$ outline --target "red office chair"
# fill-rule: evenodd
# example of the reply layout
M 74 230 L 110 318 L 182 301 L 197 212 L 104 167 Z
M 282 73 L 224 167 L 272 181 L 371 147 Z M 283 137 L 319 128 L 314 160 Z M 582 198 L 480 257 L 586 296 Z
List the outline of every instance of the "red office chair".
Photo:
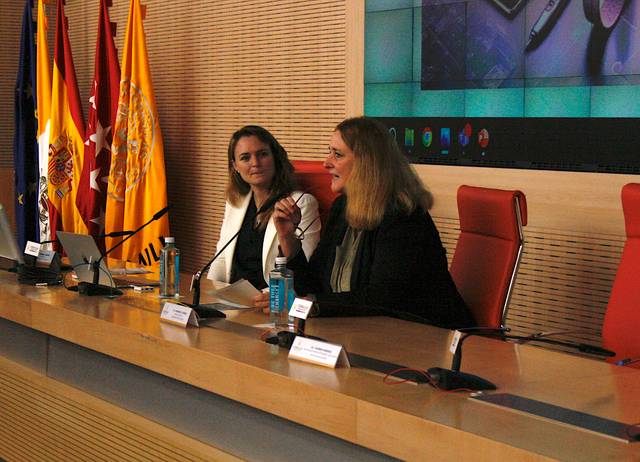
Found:
M 319 206 L 319 211 L 321 222 L 324 225 L 328 216 L 329 211 L 335 199 L 338 195 L 331 190 L 331 176 L 323 166 L 323 161 L 312 161 L 294 160 L 292 163 L 295 169 L 295 173 L 299 188 L 311 194 L 317 199 Z
M 526 198 L 522 192 L 475 187 L 463 185 L 458 189 L 457 198 L 461 231 L 451 265 L 450 272 L 462 297 L 474 316 L 479 326 L 488 327 L 501 327 L 504 323 L 510 298 L 523 248 L 524 239 L 522 227 L 527 223 Z
M 603 339 L 603 347 L 616 352 L 616 356 L 610 360 L 616 362 L 640 358 L 640 192 L 640 184 L 632 183 L 624 186 L 621 193 L 627 239 L 623 251 L 620 263 L 615 278 L 605 315 L 602 335 Z M 640 361 L 629 365 L 635 367 L 640 367 Z

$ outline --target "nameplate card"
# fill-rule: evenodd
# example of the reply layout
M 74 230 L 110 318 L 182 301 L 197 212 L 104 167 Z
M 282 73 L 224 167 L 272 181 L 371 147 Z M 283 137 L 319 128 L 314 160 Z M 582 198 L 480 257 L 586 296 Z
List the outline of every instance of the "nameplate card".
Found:
M 313 305 L 313 301 L 300 298 L 295 298 L 293 303 L 289 312 L 289 316 L 301 319 L 306 320 L 311 310 Z
M 350 367 L 350 365 L 346 352 L 342 346 L 316 340 L 300 336 L 296 336 L 289 352 L 289 358 L 295 359 L 331 368 L 342 367 Z
M 56 252 L 52 250 L 43 249 L 41 248 L 38 256 L 36 260 L 36 266 L 46 268 L 50 267 L 53 260 L 56 254 Z
M 191 325 L 199 327 L 196 314 L 192 308 L 174 303 L 168 302 L 164 304 L 161 314 L 161 321 L 184 327 Z
M 450 353 L 455 354 L 458 345 L 462 334 L 460 331 L 456 330 L 453 335 L 452 341 L 450 345 Z
M 38 257 L 38 256 L 40 252 L 41 244 L 30 241 L 27 241 L 25 248 L 24 253 L 31 256 Z
M 44 249 L 41 244 L 31 241 L 27 241 L 25 248 L 24 253 L 31 256 L 36 257 L 36 266 L 45 268 L 49 268 L 57 252 L 50 250 Z

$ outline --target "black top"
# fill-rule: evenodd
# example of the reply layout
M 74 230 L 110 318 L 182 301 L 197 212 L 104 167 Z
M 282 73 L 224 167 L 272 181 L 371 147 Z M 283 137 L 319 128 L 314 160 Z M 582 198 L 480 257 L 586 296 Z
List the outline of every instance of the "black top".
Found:
M 287 265 L 295 274 L 295 289 L 298 294 L 315 294 L 318 302 L 320 316 L 388 315 L 448 328 L 457 328 L 475 326 L 475 321 L 458 292 L 448 270 L 446 254 L 437 230 L 428 212 L 420 209 L 409 215 L 398 213 L 387 213 L 380 225 L 373 230 L 363 231 L 356 254 L 351 277 L 351 292 L 333 293 L 330 287 L 331 274 L 335 258 L 336 246 L 340 245 L 348 226 L 345 216 L 346 198 L 343 194 L 334 202 L 319 244 L 308 263 L 303 252 L 299 252 Z
M 232 264 L 230 282 L 233 283 L 240 279 L 246 279 L 259 290 L 268 286 L 264 279 L 262 263 L 262 249 L 265 233 L 265 229 L 258 229 L 254 226 L 255 222 L 257 209 L 254 200 L 251 199 L 242 224 L 240 233 L 238 236 Z

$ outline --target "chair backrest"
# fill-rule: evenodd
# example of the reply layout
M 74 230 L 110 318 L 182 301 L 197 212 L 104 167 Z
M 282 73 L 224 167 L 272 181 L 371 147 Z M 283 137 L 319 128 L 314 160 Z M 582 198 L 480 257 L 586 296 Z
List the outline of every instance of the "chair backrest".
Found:
M 617 271 L 605 315 L 602 334 L 604 347 L 617 353 L 611 361 L 617 361 L 629 358 L 640 358 L 640 352 L 640 189 L 640 184 L 632 183 L 624 186 L 621 192 L 626 234 L 626 241 Z M 639 367 L 640 362 L 635 362 L 632 366 Z
M 522 192 L 477 187 L 462 185 L 458 190 L 457 196 L 460 225 L 460 233 L 450 270 L 453 279 L 462 297 L 474 316 L 479 327 L 501 327 L 504 323 L 511 293 L 524 244 L 524 240 L 522 228 L 527 222 L 526 198 Z
M 323 166 L 323 161 L 312 161 L 294 160 L 292 163 L 295 169 L 295 175 L 300 189 L 311 194 L 317 199 L 319 206 L 319 211 L 321 222 L 324 225 L 328 216 L 329 211 L 335 199 L 338 195 L 331 190 L 331 176 Z

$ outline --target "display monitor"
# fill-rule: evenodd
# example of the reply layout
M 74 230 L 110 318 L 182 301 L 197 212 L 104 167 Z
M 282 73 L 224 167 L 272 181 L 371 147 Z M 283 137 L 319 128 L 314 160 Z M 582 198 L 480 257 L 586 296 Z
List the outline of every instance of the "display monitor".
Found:
M 396 1 L 368 0 L 365 27 L 365 114 L 382 119 L 412 162 L 446 164 L 632 173 L 640 172 L 640 161 L 635 153 L 640 142 L 640 2 L 636 0 L 448 0 Z

